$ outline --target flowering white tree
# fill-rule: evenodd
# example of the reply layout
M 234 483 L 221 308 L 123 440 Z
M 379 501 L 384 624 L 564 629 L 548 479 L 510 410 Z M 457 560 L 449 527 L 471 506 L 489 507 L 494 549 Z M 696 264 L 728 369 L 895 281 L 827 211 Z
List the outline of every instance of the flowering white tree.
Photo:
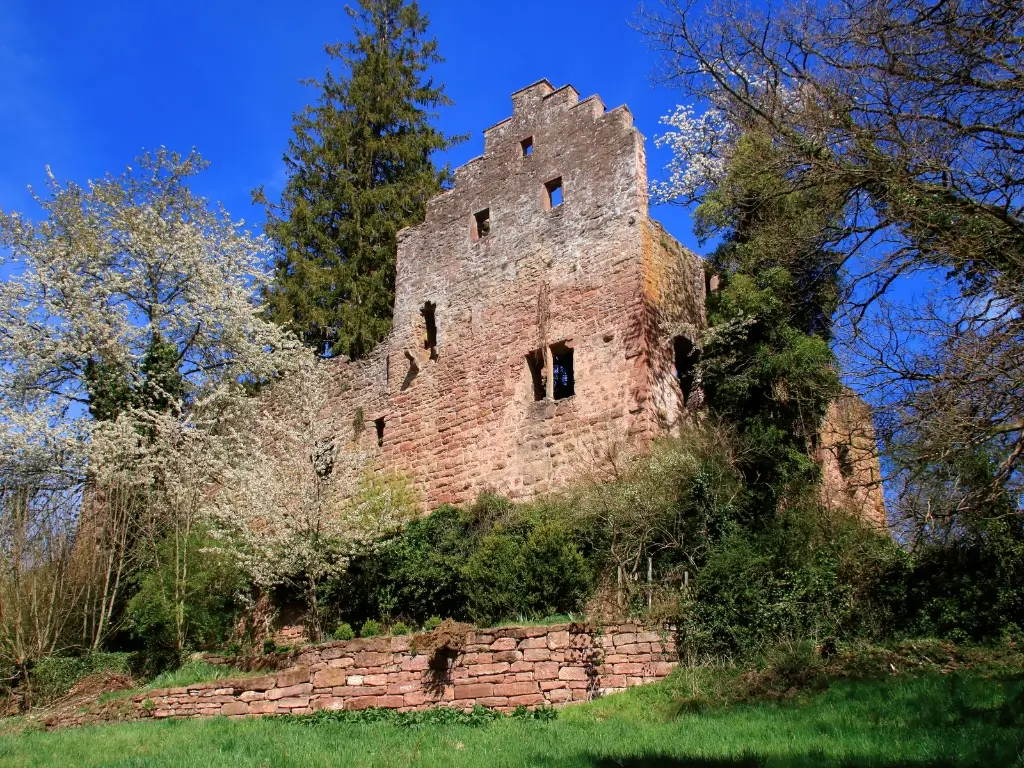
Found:
M 278 382 L 253 403 L 258 410 L 251 422 L 255 428 L 245 456 L 231 467 L 215 497 L 215 513 L 217 534 L 237 557 L 256 585 L 265 588 L 286 582 L 302 589 L 306 596 L 310 636 L 318 640 L 321 630 L 317 590 L 326 578 L 344 571 L 353 556 L 367 552 L 396 532 L 415 514 L 415 499 L 408 485 L 399 476 L 374 474 L 369 467 L 369 457 L 354 444 L 344 444 L 327 418 L 329 387 L 323 364 L 309 356 L 298 371 Z
M 162 150 L 142 156 L 135 169 L 83 185 L 59 183 L 49 170 L 48 195 L 35 197 L 45 216 L 36 223 L 17 213 L 0 212 L 0 265 L 7 266 L 12 276 L 0 284 L 0 441 L 3 445 L 4 482 L 13 500 L 38 487 L 35 478 L 59 478 L 64 494 L 58 533 L 75 548 L 75 561 L 87 571 L 82 643 L 95 648 L 102 641 L 131 570 L 155 558 L 154 540 L 188 529 L 218 462 L 201 469 L 195 460 L 211 462 L 214 414 L 241 398 L 243 384 L 266 380 L 294 368 L 297 345 L 288 334 L 264 318 L 259 298 L 268 244 L 190 191 L 188 181 L 207 165 L 195 151 L 186 156 Z M 21 504 L 18 513 L 38 516 L 26 526 L 40 530 L 47 507 Z M 13 551 L 4 551 L 5 567 L 22 567 Z
M 157 341 L 187 390 L 197 390 L 226 381 L 269 378 L 281 368 L 280 354 L 294 344 L 279 327 L 265 320 L 256 296 L 263 283 L 268 248 L 263 236 L 254 236 L 191 192 L 186 182 L 207 165 L 195 151 L 184 157 L 162 150 L 140 157 L 138 169 L 90 183 L 87 187 L 59 183 L 50 172 L 48 198 L 36 197 L 47 218 L 34 224 L 19 214 L 0 212 L 0 245 L 11 252 L 0 263 L 9 263 L 15 274 L 0 285 L 0 392 L 32 401 L 96 406 L 96 368 L 105 370 L 110 389 L 138 389 L 148 376 L 147 363 Z

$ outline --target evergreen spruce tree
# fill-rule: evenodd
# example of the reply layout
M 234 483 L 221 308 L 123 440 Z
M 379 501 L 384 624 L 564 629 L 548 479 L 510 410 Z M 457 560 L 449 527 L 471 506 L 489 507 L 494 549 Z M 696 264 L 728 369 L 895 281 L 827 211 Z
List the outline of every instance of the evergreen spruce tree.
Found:
M 426 39 L 428 21 L 414 0 L 359 0 L 357 8 L 346 8 L 354 23 L 354 41 L 325 47 L 330 58 L 341 62 L 345 73 L 336 76 L 329 67 L 322 82 L 310 82 L 320 90 L 319 101 L 296 116 L 286 159 L 288 180 L 279 205 L 270 205 L 259 189 L 254 198 L 267 206 L 267 232 L 278 248 L 273 281 L 266 295 L 274 320 L 293 330 L 322 356 L 364 357 L 390 331 L 393 307 L 397 232 L 424 219 L 426 202 L 450 180 L 449 168 L 436 169 L 431 156 L 452 146 L 463 137 L 448 137 L 431 125 L 437 107 L 452 103 L 426 73 L 430 65 L 441 61 L 435 39 Z

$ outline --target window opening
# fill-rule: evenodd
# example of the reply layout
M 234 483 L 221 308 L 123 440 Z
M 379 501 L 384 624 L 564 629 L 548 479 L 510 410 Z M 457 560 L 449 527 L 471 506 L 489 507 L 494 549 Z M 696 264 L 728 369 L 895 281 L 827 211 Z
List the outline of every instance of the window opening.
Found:
M 545 183 L 545 187 L 547 194 L 547 206 L 550 210 L 561 205 L 563 201 L 563 195 L 562 178 L 559 177 Z
M 533 141 L 533 137 L 531 136 L 526 138 L 521 141 L 522 155 L 524 157 L 528 157 L 532 156 L 534 148 Z
M 437 334 L 436 317 L 435 318 L 436 305 L 432 302 L 427 301 L 424 305 L 421 311 L 424 319 L 424 349 L 429 350 L 431 359 L 436 359 Z
M 474 214 L 473 240 L 478 240 L 487 236 L 490 234 L 490 224 L 489 209 L 485 209 Z
M 534 401 L 540 401 L 546 398 L 546 369 L 543 349 L 539 349 L 531 352 L 526 355 L 527 364 L 532 378 Z
M 552 395 L 555 400 L 571 397 L 575 394 L 574 385 L 573 350 L 561 342 L 551 347 L 552 361 Z
M 384 443 L 385 418 L 379 418 L 375 420 L 375 424 L 377 439 L 377 443 L 378 447 L 383 447 Z
M 688 403 L 692 395 L 696 376 L 696 367 L 699 357 L 699 353 L 692 341 L 684 336 L 677 336 L 674 340 L 674 352 L 675 374 L 684 399 L 684 404 Z
M 848 480 L 853 476 L 854 472 L 853 462 L 850 453 L 850 446 L 844 442 L 838 445 L 837 457 L 840 473 L 843 478 Z

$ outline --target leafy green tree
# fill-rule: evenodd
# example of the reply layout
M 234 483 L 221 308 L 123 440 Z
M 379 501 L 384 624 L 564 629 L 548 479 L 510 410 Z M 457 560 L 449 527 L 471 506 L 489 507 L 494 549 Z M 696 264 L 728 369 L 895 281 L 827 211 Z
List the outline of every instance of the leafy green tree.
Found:
M 449 168 L 436 169 L 431 156 L 447 149 L 461 139 L 447 137 L 432 125 L 436 107 L 451 105 L 442 87 L 426 74 L 430 66 L 441 61 L 435 39 L 426 39 L 428 20 L 414 0 L 359 0 L 358 7 L 346 9 L 354 22 L 354 41 L 326 46 L 327 54 L 345 69 L 341 75 L 328 70 L 323 80 L 310 82 L 321 91 L 318 102 L 297 115 L 285 160 L 289 177 L 279 205 L 270 205 L 260 189 L 253 196 L 267 206 L 267 232 L 278 248 L 274 279 L 267 296 L 273 319 L 293 330 L 321 355 L 365 356 L 390 331 L 393 307 L 397 232 L 424 219 L 426 202 L 450 180 Z
M 711 257 L 711 265 L 723 276 L 722 289 L 709 295 L 709 333 L 704 344 L 700 371 L 710 410 L 737 429 L 743 447 L 738 463 L 746 479 L 749 516 L 768 516 L 818 479 L 818 470 L 811 457 L 817 435 L 828 405 L 839 393 L 840 386 L 834 357 L 829 347 L 832 317 L 839 299 L 839 258 L 824 245 L 841 207 L 828 188 L 804 190 L 770 171 L 773 148 L 764 136 L 751 132 L 739 138 L 723 177 L 697 210 L 698 230 L 703 237 L 719 236 L 723 239 Z

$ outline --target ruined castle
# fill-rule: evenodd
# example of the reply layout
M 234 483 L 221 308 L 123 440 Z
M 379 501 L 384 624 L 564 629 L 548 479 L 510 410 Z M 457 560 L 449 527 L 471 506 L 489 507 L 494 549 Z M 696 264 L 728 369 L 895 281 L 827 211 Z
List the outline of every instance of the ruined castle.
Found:
M 399 233 L 393 329 L 366 361 L 333 361 L 330 418 L 341 443 L 352 441 L 373 456 L 376 466 L 405 473 L 420 491 L 424 508 L 471 501 L 484 490 L 520 500 L 553 489 L 595 470 L 606 456 L 641 450 L 658 435 L 670 432 L 701 399 L 694 378 L 697 334 L 705 325 L 706 278 L 703 260 L 677 243 L 649 214 L 644 140 L 625 105 L 608 111 L 598 96 L 582 99 L 572 85 L 556 89 L 545 79 L 512 94 L 513 116 L 484 131 L 484 154 L 455 170 L 455 185 L 428 202 L 425 222 Z M 844 451 L 842 467 L 826 475 L 843 479 L 850 461 L 865 463 L 863 453 Z M 866 471 L 878 471 L 873 449 L 868 451 Z

